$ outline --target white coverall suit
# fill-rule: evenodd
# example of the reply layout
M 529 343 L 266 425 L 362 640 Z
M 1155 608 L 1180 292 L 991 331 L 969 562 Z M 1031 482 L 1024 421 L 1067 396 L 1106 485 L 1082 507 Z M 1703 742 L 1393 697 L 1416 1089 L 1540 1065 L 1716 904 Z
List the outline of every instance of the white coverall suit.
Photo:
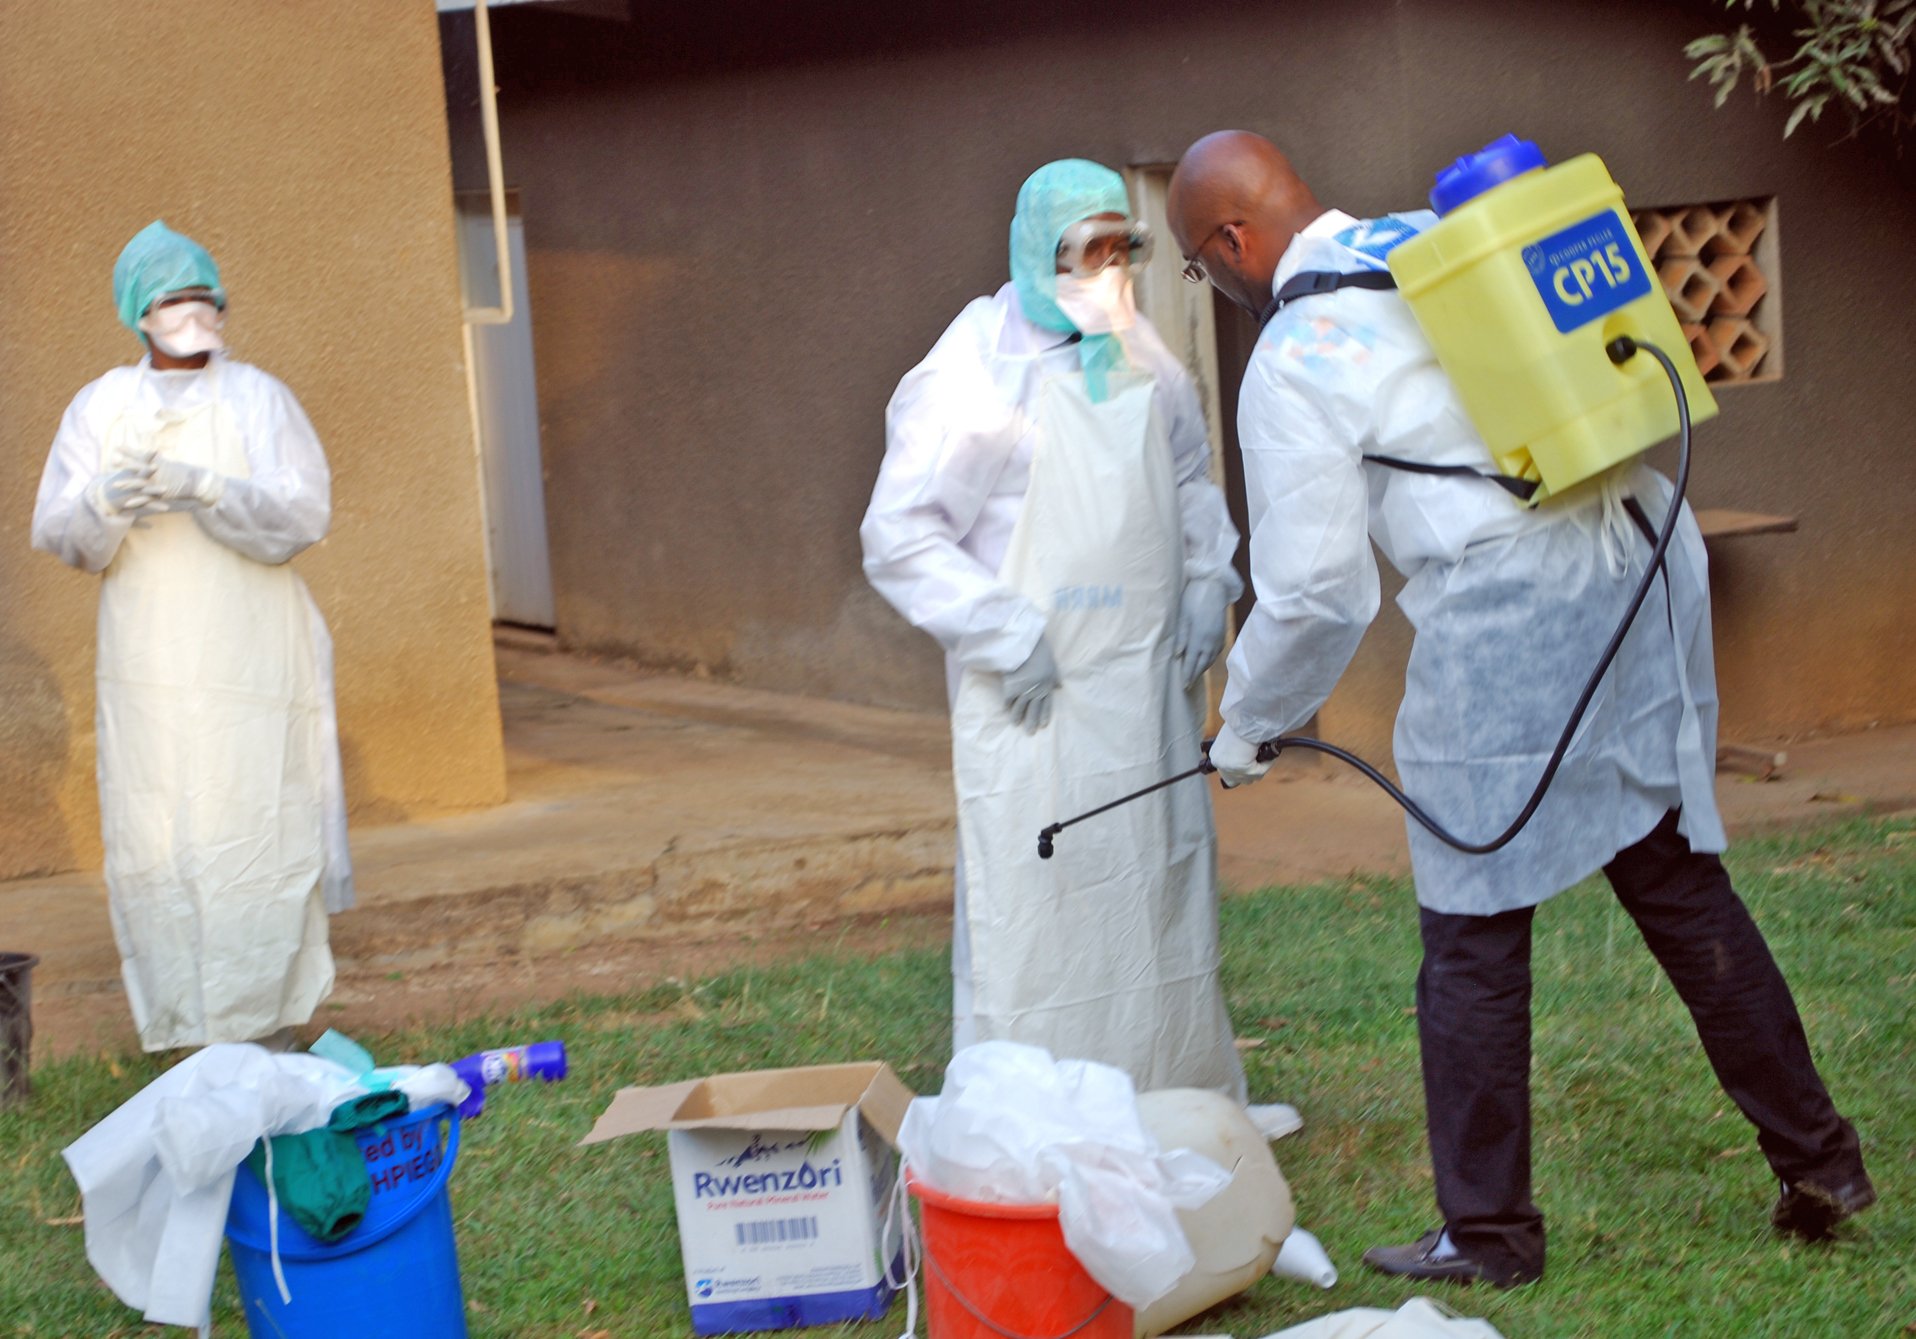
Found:
M 1000 1037 L 1046 1046 L 1061 1057 L 1093 1059 L 1128 1070 L 1139 1088 L 1212 1087 L 1244 1101 L 1244 1082 L 1217 976 L 1215 843 L 1206 788 L 1191 783 L 1111 814 L 1041 863 L 1034 847 L 1043 822 L 1103 802 L 1197 762 L 1201 704 L 1185 691 L 1172 652 L 1182 583 L 1204 577 L 1241 590 L 1230 563 L 1237 539 L 1220 490 L 1209 481 L 1207 432 L 1190 378 L 1144 319 L 1122 334 L 1130 367 L 1104 405 L 1086 401 L 1076 347 L 1025 318 L 1013 285 L 969 305 L 898 388 L 887 411 L 887 454 L 861 531 L 867 576 L 889 603 L 946 648 L 960 819 L 953 958 L 955 1047 Z M 1063 672 L 1052 724 L 1030 736 L 1015 727 L 1002 703 L 998 677 L 1025 661 L 1043 634 Z
M 1232 648 L 1222 713 L 1235 735 L 1254 743 L 1294 731 L 1325 703 L 1380 604 L 1372 541 L 1409 581 L 1398 600 L 1416 631 L 1393 748 L 1404 789 L 1450 830 L 1474 842 L 1497 835 L 1520 810 L 1641 574 L 1650 549 L 1620 502 L 1632 493 L 1654 526 L 1666 518 L 1669 483 L 1644 466 L 1629 466 L 1532 511 L 1490 482 L 1410 473 L 1362 461 L 1364 453 L 1494 472 L 1496 467 L 1400 295 L 1348 287 L 1288 304 L 1260 334 L 1243 382 L 1238 419 L 1251 527 L 1251 571 L 1257 602 Z M 1419 904 L 1444 913 L 1487 914 L 1536 904 L 1586 877 L 1678 808 L 1692 849 L 1719 853 L 1726 844 L 1713 789 L 1716 704 L 1704 543 L 1687 510 L 1668 552 L 1668 583 L 1654 586 L 1543 803 L 1524 831 L 1498 853 L 1462 855 L 1407 821 Z M 1427 213 L 1363 222 L 1331 210 L 1297 236 L 1279 263 L 1274 288 L 1303 271 L 1383 270 L 1389 247 L 1435 219 Z
M 1239 414 L 1257 603 L 1231 652 L 1223 715 L 1236 736 L 1255 743 L 1295 729 L 1324 703 L 1379 605 L 1372 541 L 1408 579 L 1398 601 L 1416 630 L 1393 747 L 1404 790 L 1456 836 L 1477 843 L 1501 834 L 1527 800 L 1588 677 L 1642 577 L 1653 546 L 1642 529 L 1665 524 L 1672 486 L 1644 464 L 1627 464 L 1531 511 L 1491 482 L 1411 473 L 1361 459 L 1366 454 L 1494 472 L 1494 465 L 1401 295 L 1349 287 L 1286 305 L 1261 333 L 1243 383 Z M 1530 937 L 1534 906 L 1601 869 L 1690 1011 L 1719 1082 L 1755 1127 L 1764 1155 L 1783 1182 L 1866 1190 L 1855 1130 L 1837 1113 L 1813 1065 L 1803 1026 L 1781 972 L 1716 856 L 1726 844 L 1713 787 L 1716 709 L 1705 548 L 1686 505 L 1657 579 L 1588 710 L 1552 786 L 1523 833 L 1491 855 L 1461 854 L 1407 819 L 1424 954 L 1415 996 L 1435 1190 L 1445 1232 L 1380 1254 L 1398 1263 L 1450 1243 L 1501 1282 L 1539 1277 L 1544 1269 L 1544 1218 L 1530 1196 Z M 1434 221 L 1428 212 L 1362 222 L 1331 211 L 1297 235 L 1279 263 L 1274 292 L 1299 272 L 1381 270 L 1390 247 Z
M 334 984 L 326 916 L 353 903 L 334 706 L 331 645 L 325 622 L 288 560 L 324 536 L 330 520 L 330 474 L 312 426 L 289 389 L 261 370 L 216 354 L 202 370 L 158 372 L 149 362 L 114 369 L 79 392 L 65 413 L 43 475 L 32 528 L 33 545 L 84 571 L 103 573 L 98 619 L 96 732 L 106 880 L 128 998 L 145 1050 L 251 1040 L 306 1021 Z M 210 507 L 141 516 L 103 513 L 89 490 L 120 448 L 145 449 L 226 476 L 223 495 Z

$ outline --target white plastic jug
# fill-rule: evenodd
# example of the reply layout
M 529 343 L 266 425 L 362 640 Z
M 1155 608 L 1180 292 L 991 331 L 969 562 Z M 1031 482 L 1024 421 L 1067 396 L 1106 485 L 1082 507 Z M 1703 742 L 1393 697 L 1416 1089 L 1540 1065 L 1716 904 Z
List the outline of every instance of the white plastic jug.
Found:
M 1135 1330 L 1140 1339 L 1156 1336 L 1253 1285 L 1269 1271 L 1296 1219 L 1291 1194 L 1265 1139 L 1236 1102 L 1211 1090 L 1175 1089 L 1140 1094 L 1137 1105 L 1144 1125 L 1164 1149 L 1189 1148 L 1215 1161 L 1233 1175 L 1230 1184 L 1202 1207 L 1177 1212 L 1198 1263 L 1170 1293 L 1137 1313 Z

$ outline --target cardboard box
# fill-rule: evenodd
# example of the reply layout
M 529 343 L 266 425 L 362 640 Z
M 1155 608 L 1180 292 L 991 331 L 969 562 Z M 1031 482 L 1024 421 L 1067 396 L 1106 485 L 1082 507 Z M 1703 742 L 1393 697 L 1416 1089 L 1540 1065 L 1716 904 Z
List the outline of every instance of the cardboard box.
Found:
M 721 1075 L 656 1087 L 622 1089 L 581 1144 L 595 1144 L 654 1129 L 666 1132 L 689 1307 L 695 1333 L 712 1334 L 821 1325 L 883 1316 L 893 1293 L 888 1277 L 902 1280 L 900 1224 L 882 1230 L 898 1173 L 897 1132 L 913 1095 L 884 1063 L 871 1062 Z

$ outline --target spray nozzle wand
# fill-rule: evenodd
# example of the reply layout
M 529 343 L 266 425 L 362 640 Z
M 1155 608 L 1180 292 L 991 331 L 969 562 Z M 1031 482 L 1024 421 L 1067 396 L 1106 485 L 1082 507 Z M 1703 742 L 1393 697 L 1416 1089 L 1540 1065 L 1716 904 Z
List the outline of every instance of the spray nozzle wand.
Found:
M 1216 772 L 1209 756 L 1212 740 L 1201 741 L 1202 759 L 1198 765 L 1096 808 L 1066 820 L 1054 822 L 1041 830 L 1038 839 L 1038 854 L 1041 859 L 1050 860 L 1055 851 L 1054 840 L 1064 829 L 1192 777 Z M 1271 762 L 1278 758 L 1284 740 L 1265 741 L 1257 747 L 1257 757 L 1260 762 Z

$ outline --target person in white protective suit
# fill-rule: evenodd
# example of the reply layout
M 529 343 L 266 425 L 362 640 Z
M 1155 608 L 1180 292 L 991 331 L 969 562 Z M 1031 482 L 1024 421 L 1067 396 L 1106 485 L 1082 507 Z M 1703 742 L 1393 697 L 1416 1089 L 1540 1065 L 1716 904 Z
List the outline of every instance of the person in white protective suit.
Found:
M 955 1048 L 999 1038 L 1124 1068 L 1141 1089 L 1206 1086 L 1244 1101 L 1245 1083 L 1219 981 L 1215 838 L 1205 786 L 1176 785 L 1100 820 L 1099 831 L 1050 862 L 1037 858 L 1033 833 L 1047 816 L 1076 812 L 1194 765 L 1200 757 L 1201 675 L 1221 650 L 1226 607 L 1242 587 L 1230 564 L 1237 541 L 1221 492 L 1209 479 L 1207 432 L 1191 379 L 1133 303 L 1131 269 L 1148 257 L 1149 232 L 1131 220 L 1122 178 L 1096 163 L 1070 159 L 1043 166 L 1020 189 L 1010 240 L 1012 282 L 967 306 L 922 362 L 903 378 L 887 409 L 887 450 L 861 533 L 867 577 L 892 606 L 946 649 L 959 829 L 953 956 Z M 1264 1120 L 1296 1120 L 1288 1107 Z
M 327 533 L 331 475 L 316 435 L 292 392 L 265 372 L 225 356 L 221 334 L 227 297 L 206 250 L 156 221 L 129 242 L 113 270 L 119 317 L 149 348 L 137 365 L 117 367 L 81 390 L 65 412 L 39 487 L 31 542 L 78 570 L 101 573 L 96 664 L 98 775 L 110 911 L 131 1011 L 146 1051 L 272 1037 L 306 1022 L 334 984 L 326 916 L 353 903 L 334 709 L 331 642 L 320 613 L 288 561 Z
M 1369 458 L 1494 472 L 1496 467 L 1399 294 L 1351 285 L 1281 303 L 1277 295 L 1300 274 L 1385 272 L 1388 250 L 1436 221 L 1426 212 L 1363 221 L 1321 206 L 1268 139 L 1221 131 L 1189 149 L 1172 179 L 1169 220 L 1192 277 L 1266 319 L 1243 380 L 1238 425 L 1248 500 L 1255 607 L 1229 656 L 1222 729 L 1209 755 L 1228 786 L 1253 782 L 1270 767 L 1255 746 L 1297 728 L 1323 705 L 1380 605 L 1372 541 L 1408 580 L 1399 602 L 1416 631 L 1393 748 L 1405 790 L 1453 833 L 1477 842 L 1498 834 L 1522 808 L 1644 570 L 1673 489 L 1661 475 L 1636 462 L 1531 511 L 1491 481 L 1416 473 Z M 1415 997 L 1440 1226 L 1412 1245 L 1373 1248 L 1365 1261 L 1388 1275 L 1517 1284 L 1542 1276 L 1545 1229 L 1530 1188 L 1530 935 L 1535 906 L 1601 868 L 1690 1011 L 1718 1080 L 1752 1123 L 1782 1190 L 1771 1217 L 1779 1230 L 1814 1239 L 1874 1200 L 1853 1127 L 1839 1115 L 1818 1075 L 1789 989 L 1717 857 L 1727 843 L 1712 790 L 1716 704 L 1704 546 L 1686 510 L 1661 577 L 1617 655 L 1543 804 L 1517 839 L 1490 855 L 1462 854 L 1407 822 L 1425 954 Z

